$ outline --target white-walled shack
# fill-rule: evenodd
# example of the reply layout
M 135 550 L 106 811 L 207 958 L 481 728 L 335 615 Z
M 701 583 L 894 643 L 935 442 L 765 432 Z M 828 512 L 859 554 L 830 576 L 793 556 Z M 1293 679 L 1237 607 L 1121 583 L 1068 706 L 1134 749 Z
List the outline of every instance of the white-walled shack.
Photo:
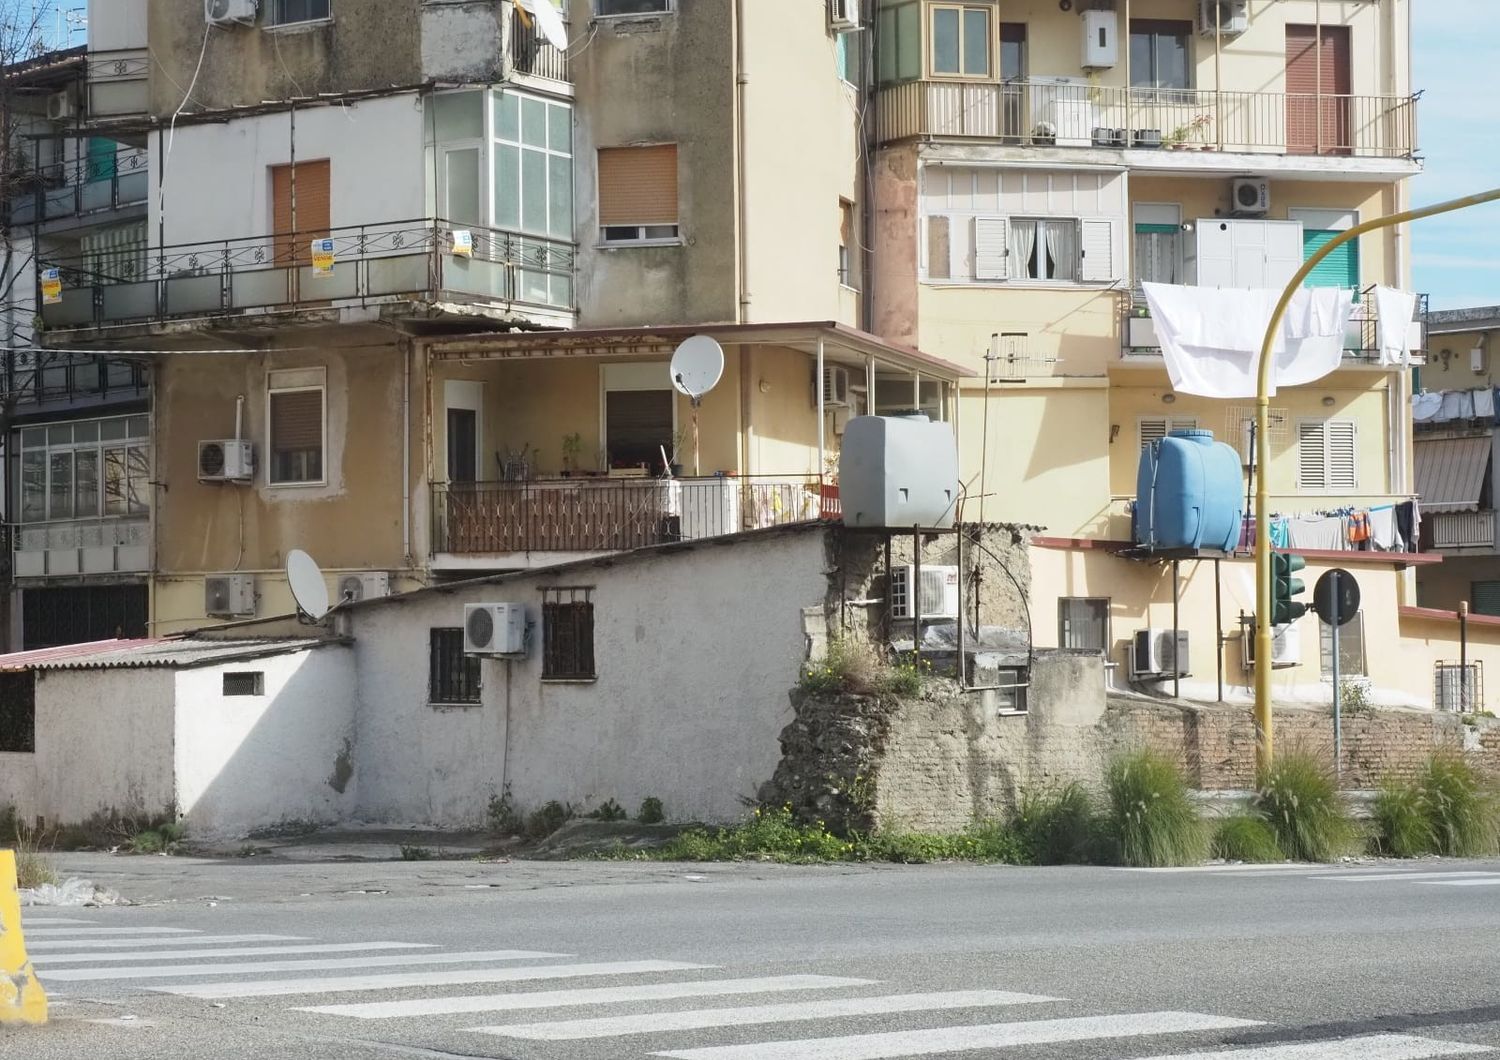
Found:
M 337 639 L 287 638 L 108 641 L 0 656 L 0 808 L 12 807 L 23 822 L 79 823 L 97 815 L 180 816 L 195 836 L 233 836 L 280 821 L 335 822 L 349 818 L 354 806 L 348 758 L 354 737 L 354 658 L 346 643 Z

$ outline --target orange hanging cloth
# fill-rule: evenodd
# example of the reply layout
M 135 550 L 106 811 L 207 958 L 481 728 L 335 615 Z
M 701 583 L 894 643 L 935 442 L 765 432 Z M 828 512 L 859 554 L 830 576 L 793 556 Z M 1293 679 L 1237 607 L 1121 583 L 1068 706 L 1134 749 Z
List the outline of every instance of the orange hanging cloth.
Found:
M 1352 513 L 1348 516 L 1347 531 L 1348 540 L 1351 544 L 1360 545 L 1369 540 L 1371 535 L 1370 524 L 1370 515 L 1368 511 L 1358 511 Z

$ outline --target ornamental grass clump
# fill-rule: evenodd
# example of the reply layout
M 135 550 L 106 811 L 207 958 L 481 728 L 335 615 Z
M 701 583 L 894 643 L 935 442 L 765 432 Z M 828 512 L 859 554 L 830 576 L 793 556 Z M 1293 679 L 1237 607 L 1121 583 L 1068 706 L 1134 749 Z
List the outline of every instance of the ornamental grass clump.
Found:
M 1373 807 L 1371 846 L 1374 853 L 1389 857 L 1408 858 L 1436 853 L 1437 841 L 1425 794 L 1417 784 L 1399 782 L 1387 779 L 1382 785 Z
M 1283 862 L 1286 858 L 1278 843 L 1275 833 L 1264 818 L 1248 814 L 1238 814 L 1223 819 L 1215 831 L 1211 846 L 1211 855 L 1222 860 L 1249 863 Z
M 1259 771 L 1254 806 L 1256 811 L 1270 826 L 1282 851 L 1292 860 L 1319 862 L 1335 860 L 1350 851 L 1358 833 L 1328 760 L 1303 749 L 1293 749 L 1277 754 L 1270 766 Z
M 1037 864 L 1088 864 L 1099 846 L 1099 824 L 1092 798 L 1083 786 L 1075 782 L 1061 787 L 1023 792 L 1012 826 L 1022 846 L 1026 862 Z
M 1423 798 L 1437 853 L 1447 856 L 1472 857 L 1492 855 L 1500 851 L 1500 804 L 1492 781 L 1456 752 L 1433 754 L 1416 782 Z
M 1106 773 L 1106 828 L 1121 864 L 1138 867 L 1160 867 L 1197 864 L 1203 860 L 1208 850 L 1207 834 L 1193 801 L 1184 773 L 1176 761 L 1149 749 L 1132 752 L 1112 760 Z

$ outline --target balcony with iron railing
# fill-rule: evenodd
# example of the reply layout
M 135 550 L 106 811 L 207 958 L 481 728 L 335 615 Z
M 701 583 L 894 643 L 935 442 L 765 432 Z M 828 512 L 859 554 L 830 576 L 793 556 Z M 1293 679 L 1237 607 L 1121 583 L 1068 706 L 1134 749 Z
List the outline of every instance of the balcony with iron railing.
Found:
M 567 52 L 553 46 L 539 30 L 532 16 L 523 14 L 518 6 L 511 12 L 506 32 L 508 38 L 505 49 L 509 78 L 520 83 L 533 78 L 554 83 L 542 86 L 555 91 L 562 85 L 572 86 Z
M 122 146 L 106 153 L 80 154 L 73 160 L 65 163 L 54 163 L 13 172 L 6 181 L 10 225 L 17 226 L 84 218 L 103 212 L 135 206 L 144 208 L 149 194 L 149 160 L 146 152 Z
M 561 326 L 572 322 L 575 245 L 567 242 L 427 218 L 295 233 L 282 233 L 155 247 L 119 248 L 96 254 L 39 259 L 41 317 L 46 328 L 58 329 L 411 302 L 437 302 L 531 316 Z M 313 259 L 312 241 L 327 240 L 328 248 Z M 56 269 L 60 289 L 48 291 L 50 269 Z M 469 233 L 467 245 L 454 233 Z
M 584 553 L 626 550 L 677 541 L 704 539 L 755 529 L 842 517 L 837 486 L 816 475 L 695 477 L 691 478 L 583 477 L 513 481 L 438 484 L 432 487 L 432 552 L 436 557 L 498 557 L 527 553 Z
M 917 80 L 887 85 L 877 91 L 877 141 L 886 144 L 913 138 L 980 140 L 1026 147 L 1072 147 L 1399 159 L 1412 159 L 1416 149 L 1416 96 L 1322 95 L 1273 92 L 1099 86 L 1078 78 L 1030 77 L 1001 82 Z

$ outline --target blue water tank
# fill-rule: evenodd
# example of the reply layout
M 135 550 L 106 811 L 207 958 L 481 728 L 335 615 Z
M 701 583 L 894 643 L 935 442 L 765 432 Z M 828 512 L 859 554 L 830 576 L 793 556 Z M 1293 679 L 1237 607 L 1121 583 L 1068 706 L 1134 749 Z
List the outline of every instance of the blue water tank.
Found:
M 1240 540 L 1243 510 L 1243 483 L 1240 456 L 1232 446 L 1215 441 L 1211 430 L 1179 430 L 1143 448 L 1139 461 L 1134 525 L 1136 543 L 1155 549 L 1206 549 L 1232 551 Z

